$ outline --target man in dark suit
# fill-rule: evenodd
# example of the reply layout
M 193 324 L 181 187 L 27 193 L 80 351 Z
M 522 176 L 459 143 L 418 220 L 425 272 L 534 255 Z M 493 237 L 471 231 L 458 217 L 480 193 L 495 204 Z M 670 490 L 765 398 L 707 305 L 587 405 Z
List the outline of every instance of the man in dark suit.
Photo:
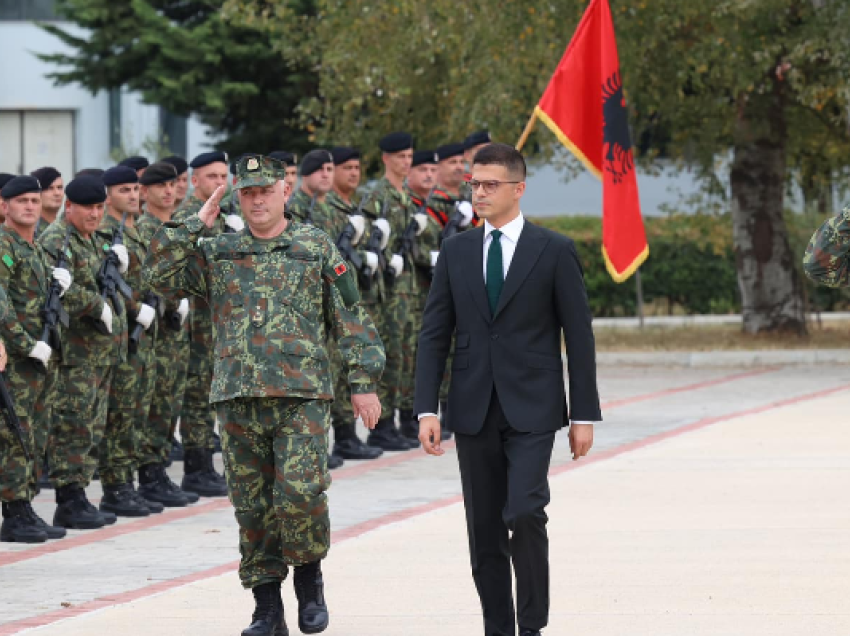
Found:
M 549 603 L 548 543 L 545 507 L 549 503 L 548 471 L 556 431 L 572 422 L 568 438 L 574 460 L 586 455 L 593 442 L 593 422 L 601 420 L 595 369 L 595 345 L 581 267 L 571 239 L 525 222 L 518 206 L 525 189 L 526 166 L 521 154 L 509 145 L 491 143 L 476 154 L 471 181 L 474 209 L 486 223 L 443 242 L 424 314 L 417 357 L 415 410 L 419 418 L 421 443 L 428 454 L 443 455 L 437 411 L 439 387 L 454 335 L 455 352 L 448 406 L 448 426 L 455 432 L 466 514 L 473 577 L 481 600 L 486 636 L 515 636 L 518 623 L 521 636 L 537 636 L 548 621 Z M 566 401 L 561 353 L 562 334 L 568 355 L 569 409 Z M 517 608 L 514 612 L 510 561 L 516 574 Z

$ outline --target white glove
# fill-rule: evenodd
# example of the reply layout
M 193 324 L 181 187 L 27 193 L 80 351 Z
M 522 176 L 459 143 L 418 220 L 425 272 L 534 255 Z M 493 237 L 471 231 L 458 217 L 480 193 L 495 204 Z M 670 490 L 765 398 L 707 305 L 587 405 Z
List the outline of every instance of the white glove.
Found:
M 435 268 L 439 255 L 439 251 L 431 251 L 430 254 L 431 262 L 431 266 Z
M 382 218 L 375 221 L 373 224 L 381 230 L 383 235 L 381 240 L 380 249 L 383 250 L 387 247 L 391 234 L 391 229 L 389 223 L 386 219 Z
M 246 226 L 242 218 L 235 214 L 230 214 L 225 217 L 225 225 L 237 232 L 241 231 Z
M 143 326 L 146 331 L 149 328 L 156 316 L 156 312 L 154 308 L 146 303 L 142 303 L 136 317 L 135 321 Z
M 402 274 L 404 267 L 404 261 L 402 257 L 398 254 L 394 254 L 390 260 L 389 265 L 394 271 L 396 278 Z
M 463 221 L 460 223 L 460 227 L 464 228 L 468 226 L 471 222 L 474 216 L 474 212 L 471 204 L 467 201 L 461 201 L 456 204 L 457 210 L 461 213 L 463 217 Z
M 424 232 L 427 227 L 428 221 L 428 216 L 423 213 L 417 213 L 413 216 L 418 226 L 416 234 L 418 236 Z
M 366 260 L 366 266 L 367 270 L 370 275 L 374 275 L 377 270 L 379 265 L 379 261 L 378 257 L 375 253 L 371 252 L 365 252 Z
M 360 242 L 365 230 L 365 218 L 361 215 L 352 215 L 348 217 L 351 224 L 355 230 L 355 235 L 352 239 L 352 245 L 355 246 Z
M 120 264 L 119 270 L 122 275 L 126 273 L 128 269 L 129 265 L 129 257 L 128 252 L 126 246 L 118 244 L 119 245 L 114 245 L 109 249 L 116 254 L 119 260 Z
M 113 334 L 113 313 L 108 303 L 109 302 L 104 301 L 103 309 L 101 316 L 101 320 L 105 326 L 109 334 Z
M 178 306 L 177 311 L 181 318 L 181 325 L 184 324 L 189 312 L 189 302 L 187 298 L 182 298 Z
M 41 362 L 46 369 L 52 354 L 52 349 L 45 341 L 38 340 L 31 352 L 27 356 Z
M 64 296 L 64 294 L 71 285 L 73 281 L 70 271 L 64 268 L 60 268 L 52 267 L 52 278 L 58 282 L 62 289 L 60 297 Z

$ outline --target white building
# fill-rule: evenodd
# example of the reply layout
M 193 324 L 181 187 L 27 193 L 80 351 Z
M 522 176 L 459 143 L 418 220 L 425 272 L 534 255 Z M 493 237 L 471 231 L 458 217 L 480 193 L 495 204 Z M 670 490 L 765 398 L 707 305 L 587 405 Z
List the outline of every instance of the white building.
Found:
M 84 168 L 107 168 L 115 163 L 111 156 L 121 148 L 134 151 L 167 138 L 171 152 L 189 158 L 206 150 L 212 144 L 205 127 L 193 119 L 177 117 L 158 107 L 143 104 L 139 96 L 121 91 L 103 91 L 95 95 L 76 85 L 57 87 L 46 76 L 57 68 L 38 59 L 35 54 L 68 53 L 68 49 L 63 43 L 37 26 L 33 20 L 56 20 L 53 0 L 1 0 L 0 5 L 0 74 L 4 79 L 0 97 L 0 172 L 22 174 L 47 165 L 56 167 L 67 180 L 77 171 Z M 62 23 L 71 32 L 81 33 L 73 24 Z M 152 161 L 160 157 L 147 156 Z

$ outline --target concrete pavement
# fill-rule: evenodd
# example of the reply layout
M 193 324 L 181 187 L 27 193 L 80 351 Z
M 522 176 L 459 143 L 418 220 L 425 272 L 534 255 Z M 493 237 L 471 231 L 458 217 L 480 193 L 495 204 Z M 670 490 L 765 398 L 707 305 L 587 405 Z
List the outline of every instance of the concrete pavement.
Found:
M 713 369 L 605 369 L 600 378 L 606 421 L 596 427 L 596 443 L 590 461 L 570 462 L 565 435 L 558 437 L 553 464 L 550 534 L 552 543 L 553 613 L 546 635 L 591 634 L 700 634 L 850 634 L 850 615 L 843 597 L 850 571 L 850 511 L 846 504 L 850 475 L 846 414 L 850 408 L 850 369 L 823 366 L 811 368 Z M 236 532 L 229 504 L 207 500 L 204 505 L 140 521 L 120 521 L 118 526 L 39 546 L 0 545 L 0 636 L 40 626 L 37 634 L 237 634 L 246 624 L 253 604 L 234 573 Z M 440 460 L 409 452 L 337 471 L 331 494 L 335 545 L 325 567 L 332 624 L 326 634 L 481 634 L 478 603 L 470 577 L 456 462 L 451 451 Z M 290 627 L 297 633 L 291 586 L 285 584 Z M 36 507 L 53 512 L 49 497 L 41 495 Z

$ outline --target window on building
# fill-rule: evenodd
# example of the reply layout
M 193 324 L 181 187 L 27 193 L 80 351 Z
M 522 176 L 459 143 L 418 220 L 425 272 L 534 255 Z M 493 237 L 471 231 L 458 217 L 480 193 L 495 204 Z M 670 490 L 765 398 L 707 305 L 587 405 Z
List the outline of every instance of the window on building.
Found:
M 0 0 L 0 21 L 54 20 L 59 19 L 55 9 L 55 0 Z
M 0 171 L 15 174 L 25 174 L 44 166 L 53 166 L 68 179 L 75 171 L 74 158 L 75 153 L 74 140 L 74 113 L 70 111 L 23 111 L 1 110 L 0 115 Z
M 176 115 L 165 109 L 160 109 L 160 125 L 166 140 L 167 145 L 171 152 L 182 157 L 186 157 L 188 145 L 187 118 Z

